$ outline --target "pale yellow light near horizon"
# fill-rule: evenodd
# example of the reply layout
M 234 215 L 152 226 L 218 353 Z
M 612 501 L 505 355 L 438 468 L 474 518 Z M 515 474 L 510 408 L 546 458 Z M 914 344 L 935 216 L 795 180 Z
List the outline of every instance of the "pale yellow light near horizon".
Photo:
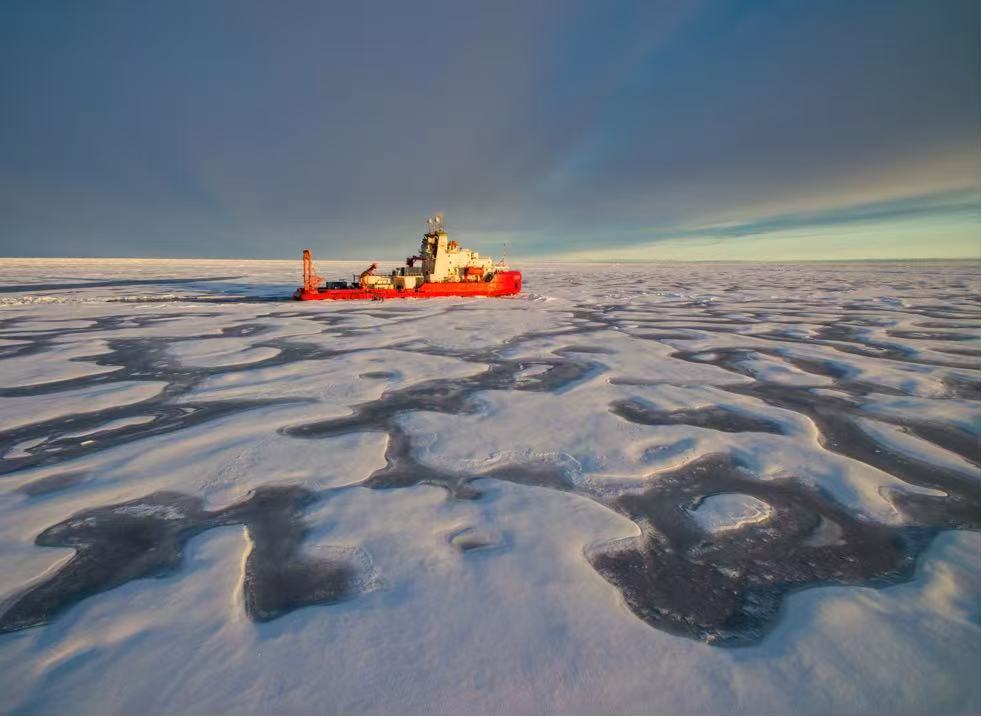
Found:
M 688 261 L 789 261 L 919 259 L 975 259 L 980 256 L 979 221 L 965 221 L 946 218 L 920 218 L 859 225 L 791 230 L 729 238 L 693 237 L 646 242 L 642 240 L 636 246 L 572 252 L 563 257 L 574 261 Z

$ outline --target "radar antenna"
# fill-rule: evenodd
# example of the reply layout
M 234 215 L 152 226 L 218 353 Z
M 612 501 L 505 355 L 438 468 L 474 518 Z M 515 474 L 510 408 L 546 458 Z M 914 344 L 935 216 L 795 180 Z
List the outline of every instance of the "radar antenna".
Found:
M 442 214 L 438 213 L 426 220 L 427 224 L 427 233 L 431 234 L 441 232 L 445 232 L 445 226 Z

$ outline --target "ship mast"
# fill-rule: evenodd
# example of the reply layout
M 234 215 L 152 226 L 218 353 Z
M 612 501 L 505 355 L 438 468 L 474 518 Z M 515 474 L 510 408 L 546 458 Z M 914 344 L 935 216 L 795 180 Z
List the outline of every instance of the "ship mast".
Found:
M 443 216 L 439 213 L 427 219 L 427 234 L 435 234 L 446 231 Z

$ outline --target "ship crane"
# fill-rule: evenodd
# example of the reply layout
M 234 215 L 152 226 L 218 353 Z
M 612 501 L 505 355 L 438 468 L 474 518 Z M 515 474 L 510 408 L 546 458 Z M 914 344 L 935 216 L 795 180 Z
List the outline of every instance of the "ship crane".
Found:
M 372 276 L 377 268 L 377 263 L 373 262 L 369 267 L 360 274 L 358 278 L 358 282 L 359 286 L 364 287 L 368 284 L 367 277 Z
M 317 276 L 313 265 L 311 253 L 310 249 L 304 249 L 302 257 L 303 267 L 303 287 L 305 291 L 316 291 L 319 284 L 323 281 L 322 277 Z

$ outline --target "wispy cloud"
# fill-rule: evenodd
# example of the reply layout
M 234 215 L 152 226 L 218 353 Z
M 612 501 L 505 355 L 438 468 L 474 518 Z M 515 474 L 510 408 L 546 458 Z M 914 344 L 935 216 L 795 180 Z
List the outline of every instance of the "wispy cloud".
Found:
M 676 230 L 647 232 L 641 229 L 636 233 L 650 243 L 667 239 L 696 238 L 709 238 L 732 239 L 749 236 L 757 236 L 796 230 L 815 230 L 846 226 L 877 224 L 905 219 L 915 219 L 936 217 L 972 219 L 978 219 L 980 207 L 979 194 L 973 189 L 901 198 L 889 201 L 831 208 L 820 211 L 789 213 L 765 217 L 755 220 L 732 224 L 712 225 Z

